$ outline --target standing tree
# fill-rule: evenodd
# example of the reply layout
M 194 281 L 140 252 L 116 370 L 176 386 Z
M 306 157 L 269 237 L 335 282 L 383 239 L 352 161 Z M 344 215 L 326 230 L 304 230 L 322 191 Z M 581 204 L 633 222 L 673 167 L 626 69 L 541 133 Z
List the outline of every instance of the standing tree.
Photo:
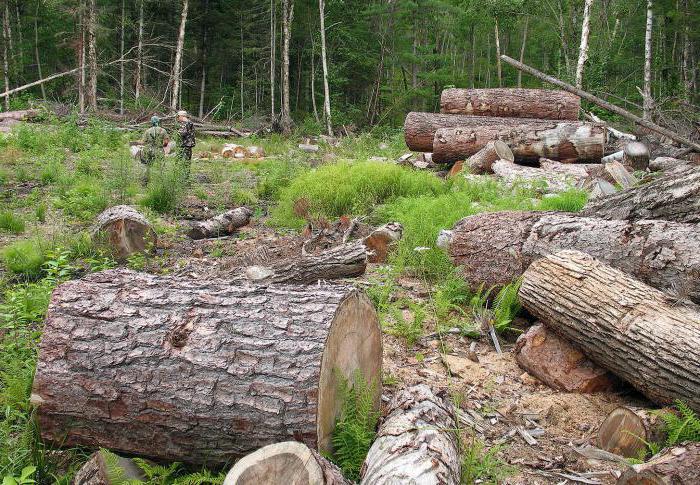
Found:
M 652 33 L 653 17 L 652 0 L 647 0 L 647 16 L 646 21 L 645 44 L 644 82 L 643 93 L 643 118 L 649 120 L 651 119 L 651 112 L 653 105 L 651 90 L 651 74 L 652 52 Z
M 287 134 L 291 133 L 293 123 L 290 110 L 290 89 L 289 60 L 291 37 L 291 29 L 294 13 L 294 0 L 282 0 L 283 14 L 283 41 L 282 64 L 282 95 L 281 118 L 281 128 L 283 133 Z
M 330 101 L 330 94 L 328 78 L 327 53 L 326 48 L 325 23 L 325 0 L 319 0 L 320 22 L 321 52 L 323 72 L 324 90 L 324 116 L 325 118 L 327 131 L 329 136 L 333 136 Z
M 182 70 L 182 62 L 185 38 L 186 25 L 188 12 L 188 6 L 189 0 L 183 0 L 182 6 L 181 17 L 176 47 L 175 58 L 172 73 L 172 94 L 170 106 L 171 111 L 176 111 L 178 107 L 180 95 Z
M 39 80 L 43 78 L 41 59 L 39 53 L 40 52 L 39 45 L 38 20 L 41 4 L 41 0 L 36 0 L 36 3 L 34 19 L 34 39 L 35 57 L 35 61 L 37 66 L 38 76 Z M 41 94 L 42 99 L 46 99 L 46 92 L 44 84 L 40 84 Z
M 275 89 L 276 65 L 276 17 L 277 5 L 276 0 L 270 0 L 270 88 L 271 120 L 274 124 L 276 118 L 275 103 L 275 98 L 276 94 Z
M 134 96 L 136 103 L 139 100 L 142 87 L 142 80 L 141 76 L 143 68 L 143 43 L 144 21 L 144 0 L 138 0 L 139 10 L 137 44 L 137 51 L 136 68 L 134 84 Z
M 122 116 L 124 113 L 125 78 L 125 34 L 126 12 L 125 0 L 122 0 L 121 5 L 121 19 L 120 42 L 120 89 L 119 112 Z
M 89 108 L 93 111 L 97 111 L 97 68 L 96 37 L 97 19 L 96 0 L 88 0 L 87 38 L 88 42 L 88 53 L 87 51 L 89 74 L 87 89 L 87 101 Z
M 4 85 L 6 93 L 10 89 L 9 76 L 9 55 L 8 51 L 9 45 L 9 21 L 8 17 L 9 13 L 9 9 L 7 6 L 7 2 L 5 2 L 5 8 L 3 14 L 3 67 Z M 4 106 L 7 112 L 10 108 L 9 103 L 10 99 L 9 95 L 4 97 Z
M 584 67 L 588 57 L 588 47 L 590 31 L 591 7 L 592 9 L 593 0 L 585 0 L 580 46 L 579 49 L 579 55 L 576 73 L 576 86 L 580 89 L 582 88 L 583 80 Z

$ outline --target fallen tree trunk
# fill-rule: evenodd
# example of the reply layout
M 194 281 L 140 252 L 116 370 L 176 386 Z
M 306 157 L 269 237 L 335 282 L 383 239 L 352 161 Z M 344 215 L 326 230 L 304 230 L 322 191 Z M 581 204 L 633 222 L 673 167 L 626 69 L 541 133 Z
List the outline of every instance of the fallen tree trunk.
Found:
M 684 443 L 684 444 L 663 450 L 646 463 L 634 465 L 625 470 L 616 483 L 618 485 L 695 485 L 700 483 L 700 443 Z
M 585 207 L 581 214 L 607 219 L 625 219 L 629 220 L 652 219 L 659 219 L 678 222 L 700 222 L 700 166 L 686 166 L 665 174 L 649 183 L 633 187 L 619 192 L 611 196 L 591 201 Z
M 357 371 L 372 383 L 381 378 L 381 334 L 375 309 L 365 294 L 343 285 L 283 286 L 234 285 L 222 280 L 199 281 L 186 278 L 156 276 L 124 270 L 111 270 L 62 284 L 53 293 L 44 330 L 31 400 L 36 407 L 42 439 L 59 446 L 103 447 L 162 460 L 219 466 L 268 444 L 295 439 L 321 451 L 330 451 L 332 429 L 342 405 L 338 396 L 339 374 L 350 380 Z M 375 406 L 379 405 L 380 385 L 376 385 Z
M 428 485 L 456 485 L 460 483 L 460 460 L 456 432 L 457 427 L 452 406 L 445 398 L 436 396 L 427 385 L 421 384 L 399 392 L 389 406 L 387 415 L 380 427 L 363 465 L 360 485 L 387 485 L 397 483 L 412 483 Z
M 541 191 L 545 193 L 556 193 L 565 191 L 575 188 L 582 188 L 586 180 L 576 176 L 550 172 L 540 168 L 524 166 L 503 160 L 499 160 L 492 164 L 492 169 L 493 173 L 507 184 L 512 185 L 523 182 L 537 186 L 542 183 Z
M 486 288 L 502 286 L 521 276 L 534 261 L 565 249 L 573 249 L 585 252 L 602 261 L 637 278 L 654 287 L 700 303 L 700 225 L 651 220 L 647 221 L 610 221 L 567 213 L 547 212 L 513 212 L 508 211 L 481 214 L 464 218 L 455 225 L 449 247 L 449 254 L 454 264 L 459 266 L 461 274 L 476 288 L 483 283 Z
M 248 207 L 240 207 L 228 211 L 213 218 L 205 221 L 192 223 L 188 236 L 193 239 L 202 239 L 219 237 L 232 234 L 236 230 L 248 224 L 253 213 Z
M 442 91 L 441 100 L 441 113 L 501 117 L 565 120 L 577 120 L 580 107 L 580 97 L 567 92 L 559 90 L 507 88 L 483 89 L 470 89 L 450 88 Z
M 134 253 L 143 252 L 149 249 L 154 251 L 157 241 L 157 235 L 152 226 L 144 216 L 132 207 L 125 205 L 110 207 L 99 215 L 91 231 L 93 239 L 96 243 L 108 249 L 117 260 L 122 261 Z
M 585 122 L 541 120 L 518 118 L 474 117 L 470 116 L 412 112 L 407 115 L 404 126 L 406 143 L 411 150 L 417 151 L 432 152 L 435 160 L 440 160 L 444 163 L 464 159 L 478 152 L 490 141 L 500 139 L 509 146 L 517 160 L 536 160 L 542 157 L 559 160 L 599 161 L 603 155 L 606 133 L 603 124 Z
M 13 111 L 5 112 L 0 112 L 0 120 L 7 120 L 24 121 L 33 119 L 40 115 L 41 111 L 37 109 L 28 109 L 26 110 Z
M 245 146 L 234 144 L 225 144 L 222 150 L 222 156 L 225 158 L 236 158 L 241 159 L 247 157 L 247 150 Z
M 649 399 L 661 405 L 669 404 L 678 399 L 685 401 L 695 412 L 700 410 L 700 315 L 696 309 L 677 304 L 665 294 L 581 252 L 568 250 L 536 260 L 525 272 L 519 294 L 523 306 L 549 328 L 580 347 L 588 358 L 626 380 Z
M 487 143 L 485 147 L 475 154 L 470 157 L 465 163 L 469 170 L 469 173 L 476 174 L 483 174 L 492 173 L 492 164 L 498 160 L 503 160 L 511 162 L 515 160 L 513 153 L 505 143 L 499 140 L 492 140 Z M 451 171 L 449 175 L 453 176 L 456 174 Z M 437 163 L 441 161 L 436 158 Z
M 669 157 L 657 157 L 649 162 L 649 171 L 660 171 L 664 172 L 669 171 L 676 170 L 680 168 L 683 168 L 688 165 L 697 165 L 699 164 L 690 161 Z
M 533 326 L 524 334 L 518 338 L 514 351 L 516 361 L 520 367 L 553 389 L 576 393 L 592 393 L 614 390 L 619 383 L 615 377 L 606 370 L 591 362 L 576 348 L 547 329 L 543 325 L 539 324 Z
M 653 410 L 631 408 L 631 407 L 622 406 L 614 409 L 608 414 L 598 429 L 596 439 L 599 448 L 626 458 L 638 458 L 641 452 L 646 452 L 647 443 L 662 443 L 666 439 L 663 422 L 657 412 Z
M 340 469 L 319 454 L 302 443 L 294 441 L 287 441 L 266 446 L 244 457 L 233 466 L 226 476 L 223 485 L 349 485 L 353 483 L 344 478 Z

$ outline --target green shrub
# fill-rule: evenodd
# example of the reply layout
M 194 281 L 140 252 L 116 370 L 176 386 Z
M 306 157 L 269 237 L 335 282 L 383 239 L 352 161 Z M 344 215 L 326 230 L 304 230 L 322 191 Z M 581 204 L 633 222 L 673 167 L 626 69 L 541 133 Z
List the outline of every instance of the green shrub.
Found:
M 6 211 L 0 213 L 0 230 L 10 232 L 16 234 L 21 234 L 25 229 L 25 223 L 22 219 L 11 212 Z
M 461 483 L 466 484 L 480 483 L 496 485 L 500 483 L 507 477 L 516 471 L 514 467 L 508 464 L 502 459 L 497 456 L 503 450 L 503 446 L 494 446 L 487 450 L 484 443 L 476 438 L 471 438 L 470 443 L 462 447 L 464 450 L 462 458 L 462 478 Z
M 37 240 L 22 240 L 14 243 L 8 246 L 2 251 L 1 256 L 4 264 L 11 273 L 31 279 L 36 279 L 40 277 L 42 273 L 42 267 L 46 260 L 46 248 L 44 242 Z
M 677 399 L 675 403 L 676 412 L 663 411 L 659 413 L 659 417 L 664 421 L 664 431 L 667 437 L 664 446 L 669 447 L 688 441 L 693 442 L 700 442 L 700 419 L 692 409 L 687 404 Z
M 170 213 L 175 211 L 184 195 L 186 187 L 184 176 L 177 163 L 172 160 L 162 160 L 155 163 L 150 171 L 150 180 L 147 187 L 145 197 L 142 199 L 141 204 L 154 210 L 159 213 Z
M 85 177 L 78 180 L 76 184 L 66 190 L 61 190 L 60 196 L 55 202 L 55 206 L 64 210 L 65 213 L 83 221 L 91 221 L 94 217 L 109 206 L 109 198 L 105 188 L 101 185 L 100 181 L 92 178 Z
M 308 165 L 301 161 L 284 157 L 283 159 L 266 159 L 254 168 L 258 177 L 257 192 L 259 198 L 269 201 L 278 201 L 281 191 L 289 185 L 295 177 L 309 170 Z
M 539 203 L 537 207 L 538 210 L 577 212 L 581 211 L 588 201 L 588 192 L 576 189 L 572 189 L 550 196 L 544 197 Z
M 494 309 L 493 307 L 494 321 L 493 326 L 498 332 L 502 332 L 510 328 L 511 323 L 520 311 L 522 307 L 518 295 L 518 293 L 523 279 L 519 279 L 501 288 L 494 301 Z
M 39 222 L 43 223 L 47 220 L 46 219 L 47 206 L 45 202 L 39 202 L 35 207 L 35 216 Z

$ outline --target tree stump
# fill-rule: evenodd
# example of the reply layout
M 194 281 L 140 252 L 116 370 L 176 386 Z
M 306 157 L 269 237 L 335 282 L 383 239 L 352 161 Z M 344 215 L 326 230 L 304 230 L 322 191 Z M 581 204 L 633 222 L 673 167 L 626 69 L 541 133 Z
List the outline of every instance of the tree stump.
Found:
M 650 153 L 648 147 L 643 143 L 633 141 L 628 143 L 623 150 L 623 154 L 622 163 L 626 168 L 632 172 L 639 171 L 646 171 L 649 165 L 650 157 Z
M 456 485 L 460 483 L 460 458 L 455 430 L 457 426 L 451 404 L 442 396 L 436 396 L 427 385 L 421 384 L 399 392 L 388 407 L 388 413 L 380 427 L 375 441 L 370 448 L 361 473 L 361 485 L 386 485 L 402 483 L 413 483 L 425 485 Z
M 293 441 L 287 441 L 266 446 L 239 460 L 226 476 L 224 485 L 351 485 L 350 481 L 344 478 L 341 472 L 336 466 L 302 443 Z
M 508 88 L 480 89 L 470 89 L 450 88 L 442 91 L 441 100 L 441 113 L 486 116 L 524 118 L 564 120 L 577 120 L 580 107 L 580 98 L 573 94 L 559 90 Z
M 646 463 L 634 465 L 626 470 L 617 481 L 617 485 L 697 485 L 700 481 L 700 443 L 687 443 L 663 450 Z
M 187 235 L 193 239 L 197 239 L 214 238 L 233 234 L 238 229 L 248 224 L 253 213 L 253 211 L 246 207 L 239 207 L 218 215 L 206 221 L 196 222 L 192 223 Z
M 263 446 L 280 441 L 297 440 L 321 451 L 331 450 L 331 432 L 342 405 L 338 400 L 338 374 L 350 380 L 358 371 L 369 381 L 381 380 L 381 334 L 375 309 L 365 294 L 343 285 L 298 286 L 234 284 L 221 280 L 198 281 L 181 277 L 163 277 L 120 269 L 98 273 L 60 285 L 53 293 L 43 334 L 32 393 L 42 438 L 56 445 L 102 447 L 161 460 L 220 466 Z M 379 385 L 374 404 L 379 406 Z
M 700 410 L 700 315 L 696 309 L 677 304 L 665 294 L 581 252 L 568 250 L 540 259 L 532 264 L 525 273 L 519 294 L 523 306 L 549 328 L 581 348 L 588 358 L 626 380 L 653 402 L 663 405 L 669 404 L 678 399 L 684 400 L 695 412 Z
M 119 205 L 107 209 L 99 215 L 91 231 L 93 239 L 96 243 L 109 249 L 113 256 L 120 261 L 127 259 L 131 254 L 142 252 L 148 249 L 154 250 L 157 243 L 157 236 L 155 230 L 145 217 L 131 206 Z
M 597 446 L 601 449 L 628 458 L 638 458 L 641 452 L 646 452 L 647 443 L 662 443 L 666 438 L 663 433 L 663 422 L 657 414 L 650 410 L 620 406 L 610 412 L 600 426 L 597 433 Z

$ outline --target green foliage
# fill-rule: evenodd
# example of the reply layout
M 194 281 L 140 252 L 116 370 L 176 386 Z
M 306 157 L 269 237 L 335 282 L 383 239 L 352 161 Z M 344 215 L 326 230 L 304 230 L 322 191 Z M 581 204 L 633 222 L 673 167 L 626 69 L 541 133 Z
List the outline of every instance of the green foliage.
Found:
M 664 430 L 667 436 L 665 446 L 670 447 L 687 441 L 696 442 L 700 442 L 700 419 L 692 409 L 684 402 L 676 399 L 675 404 L 676 412 L 663 411 L 659 413 L 659 417 L 664 421 Z
M 555 211 L 580 212 L 588 201 L 588 192 L 577 189 L 572 189 L 550 196 L 545 197 L 538 203 L 537 210 Z
M 355 481 L 359 479 L 360 470 L 362 465 L 376 434 L 376 428 L 380 414 L 374 404 L 374 398 L 376 394 L 376 383 L 369 382 L 358 372 L 353 376 L 352 383 L 338 372 L 336 375 L 339 382 L 339 392 L 342 405 L 341 413 L 333 432 L 332 439 L 334 453 L 331 458 L 341 469 L 346 478 Z
M 150 180 L 146 189 L 146 193 L 141 202 L 142 205 L 148 207 L 161 214 L 174 212 L 177 208 L 184 195 L 186 188 L 186 183 L 185 176 L 178 163 L 170 159 L 156 161 L 150 170 Z
M 31 484 L 36 483 L 34 479 L 31 478 L 36 471 L 36 466 L 28 466 L 23 468 L 19 477 L 5 476 L 3 479 L 2 485 L 27 485 Z
M 284 157 L 280 159 L 269 159 L 265 160 L 256 166 L 255 170 L 258 177 L 257 192 L 258 197 L 267 201 L 278 201 L 281 191 L 288 186 L 294 178 L 303 173 L 309 169 L 308 165 L 302 161 L 289 157 Z
M 386 321 L 385 328 L 386 332 L 390 334 L 404 339 L 408 347 L 413 347 L 422 336 L 424 331 L 424 326 L 426 318 L 426 311 L 423 306 L 414 302 L 406 300 L 400 300 L 389 307 L 389 315 L 390 319 Z M 410 317 L 405 317 L 401 307 L 407 307 L 410 313 Z
M 99 179 L 88 177 L 82 177 L 72 186 L 66 189 L 64 188 L 59 189 L 59 198 L 53 203 L 56 207 L 62 209 L 67 214 L 72 216 L 81 221 L 92 221 L 94 217 L 107 208 L 109 204 L 109 196 Z
M 517 279 L 517 280 L 503 287 L 498 293 L 495 299 L 493 311 L 494 317 L 494 327 L 498 332 L 502 332 L 510 328 L 510 324 L 520 311 L 522 307 L 518 295 L 518 293 L 523 279 Z
M 0 212 L 0 230 L 10 232 L 16 234 L 21 234 L 25 229 L 25 222 L 19 217 L 9 211 Z
M 36 279 L 40 277 L 42 273 L 42 267 L 46 260 L 46 242 L 36 239 L 18 241 L 4 248 L 0 254 L 3 263 L 8 270 L 15 275 L 25 277 L 29 279 Z
M 497 485 L 507 477 L 515 472 L 514 467 L 510 466 L 502 459 L 497 456 L 503 450 L 503 446 L 495 446 L 487 449 L 483 442 L 473 437 L 470 442 L 463 447 L 464 451 L 462 457 L 462 472 L 461 483 L 467 485 L 475 483 L 481 483 Z
M 39 202 L 35 207 L 35 216 L 38 222 L 44 223 L 46 220 L 47 205 L 43 202 Z

